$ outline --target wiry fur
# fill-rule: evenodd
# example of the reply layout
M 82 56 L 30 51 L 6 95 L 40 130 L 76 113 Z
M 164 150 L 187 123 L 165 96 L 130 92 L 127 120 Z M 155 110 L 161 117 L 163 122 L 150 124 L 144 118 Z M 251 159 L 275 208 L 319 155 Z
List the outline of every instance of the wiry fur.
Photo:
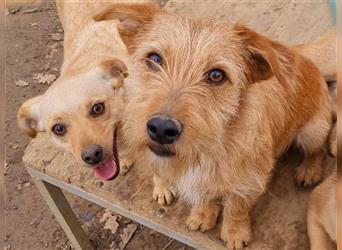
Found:
M 139 159 L 145 159 L 144 165 L 153 165 L 157 175 L 172 185 L 177 186 L 182 197 L 203 206 L 213 200 L 220 199 L 229 200 L 224 209 L 224 219 L 221 237 L 225 240 L 230 247 L 241 247 L 243 242 L 250 240 L 250 223 L 248 217 L 249 209 L 264 191 L 276 158 L 294 139 L 309 156 L 318 160 L 317 164 L 308 164 L 305 160 L 301 169 L 304 174 L 299 176 L 299 181 L 310 184 L 319 180 L 321 172 L 321 149 L 330 126 L 330 106 L 327 88 L 318 70 L 312 63 L 283 46 L 240 26 L 233 27 L 207 19 L 194 20 L 189 18 L 157 13 L 151 22 L 144 25 L 144 29 L 134 39 L 136 47 L 132 55 L 135 62 L 133 75 L 131 79 L 132 87 L 129 91 L 130 98 L 127 108 L 125 130 L 132 149 L 140 155 Z M 146 133 L 145 125 L 150 116 L 160 113 L 174 117 L 182 123 L 184 132 L 176 143 L 166 147 L 176 155 L 169 159 L 159 159 L 146 147 L 151 143 Z M 202 80 L 205 73 L 212 68 L 221 68 L 226 72 L 230 80 L 219 86 L 210 86 Z M 162 55 L 165 64 L 156 73 L 148 69 L 144 61 L 147 53 L 156 52 Z M 254 71 L 258 63 L 254 59 L 266 60 L 265 71 Z M 305 175 L 312 166 L 318 173 L 318 180 L 316 174 Z M 217 212 L 209 210 L 205 217 Z
M 183 16 L 171 15 L 158 10 L 151 13 L 153 7 L 145 5 L 136 6 L 120 5 L 120 10 L 114 8 L 101 16 L 103 20 L 110 19 L 120 19 L 119 30 L 122 37 L 131 34 L 130 40 L 124 40 L 130 50 L 134 64 L 130 67 L 129 87 L 126 92 L 129 98 L 126 108 L 124 130 L 130 148 L 135 154 L 139 165 L 153 166 L 155 173 L 154 181 L 155 185 L 154 195 L 160 203 L 168 202 L 162 192 L 170 191 L 164 187 L 177 188 L 182 198 L 194 205 L 188 222 L 189 229 L 205 231 L 215 226 L 219 208 L 214 201 L 223 200 L 224 204 L 221 238 L 226 242 L 229 248 L 240 248 L 251 239 L 249 211 L 260 195 L 264 192 L 276 159 L 294 140 L 307 156 L 298 171 L 297 180 L 304 185 L 314 184 L 321 179 L 323 154 L 321 150 L 331 125 L 331 108 L 327 86 L 318 69 L 312 62 L 286 47 L 239 25 L 233 26 L 207 18 L 193 19 Z M 146 129 L 146 123 L 150 117 L 157 114 L 167 115 L 179 121 L 183 127 L 183 132 L 177 141 L 171 145 L 162 145 L 165 149 L 174 153 L 174 157 L 162 158 L 157 156 L 147 147 L 156 143 L 149 139 Z M 205 81 L 205 74 L 214 67 L 226 71 L 228 79 L 223 85 L 214 86 Z M 152 71 L 146 64 L 146 56 L 151 53 L 159 53 L 162 57 L 163 65 Z

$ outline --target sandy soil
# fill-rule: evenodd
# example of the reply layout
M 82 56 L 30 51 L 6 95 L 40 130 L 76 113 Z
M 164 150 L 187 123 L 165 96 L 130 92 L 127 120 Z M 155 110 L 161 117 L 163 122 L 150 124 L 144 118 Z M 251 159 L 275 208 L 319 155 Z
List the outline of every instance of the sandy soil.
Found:
M 5 130 L 6 157 L 7 161 L 5 181 L 5 222 L 6 238 L 5 245 L 7 250 L 12 249 L 32 250 L 45 249 L 71 249 L 70 244 L 65 234 L 54 218 L 23 166 L 22 161 L 23 152 L 28 142 L 27 138 L 20 133 L 16 124 L 16 114 L 20 105 L 24 100 L 43 93 L 50 85 L 40 83 L 33 79 L 36 73 L 49 74 L 58 77 L 62 59 L 62 30 L 53 4 L 45 3 L 37 9 L 33 7 L 23 6 L 19 9 L 9 9 L 6 18 L 6 47 L 7 51 L 6 60 L 6 111 Z M 121 241 L 120 234 L 130 221 L 124 218 L 118 220 L 120 225 L 118 232 L 114 235 L 108 230 L 104 230 L 104 224 L 99 222 L 105 210 L 78 197 L 67 194 L 68 199 L 72 205 L 72 207 L 88 233 L 95 249 L 117 249 Z M 169 243 L 169 238 L 145 227 L 137 225 L 137 230 L 125 249 L 161 249 Z M 191 249 L 173 240 L 167 249 Z M 19 80 L 26 82 L 21 84 Z M 16 86 L 29 84 L 26 86 Z

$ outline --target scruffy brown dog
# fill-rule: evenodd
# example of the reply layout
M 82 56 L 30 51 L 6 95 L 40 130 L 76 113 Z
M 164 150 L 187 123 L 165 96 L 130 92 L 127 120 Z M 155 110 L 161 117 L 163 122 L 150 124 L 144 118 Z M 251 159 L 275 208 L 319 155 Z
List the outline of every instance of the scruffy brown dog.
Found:
M 154 195 L 160 203 L 171 201 L 175 189 L 184 200 L 193 205 L 187 224 L 190 229 L 205 231 L 214 227 L 221 207 L 219 201 L 223 202 L 223 219 L 221 237 L 230 249 L 241 248 L 251 240 L 251 225 L 249 212 L 265 189 L 276 160 L 281 153 L 293 142 L 305 152 L 306 157 L 298 170 L 296 178 L 299 183 L 305 186 L 314 184 L 321 180 L 323 170 L 322 163 L 324 155 L 321 150 L 331 125 L 330 99 L 325 81 L 314 64 L 292 50 L 245 27 L 238 25 L 233 26 L 207 18 L 195 19 L 165 13 L 153 5 L 120 5 L 98 15 L 96 20 L 119 19 L 119 31 L 130 52 L 135 63 L 134 68 L 130 70 L 130 84 L 132 88 L 128 90 L 129 100 L 126 112 L 125 132 L 131 148 L 139 160 L 138 165 L 152 165 L 155 172 L 154 180 L 155 184 Z

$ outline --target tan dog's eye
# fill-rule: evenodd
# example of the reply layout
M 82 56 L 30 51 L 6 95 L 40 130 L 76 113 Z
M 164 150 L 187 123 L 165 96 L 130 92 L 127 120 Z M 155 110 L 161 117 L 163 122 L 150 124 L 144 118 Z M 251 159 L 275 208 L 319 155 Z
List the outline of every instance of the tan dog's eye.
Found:
M 99 116 L 103 114 L 105 110 L 105 106 L 104 103 L 97 103 L 95 104 L 94 104 L 91 108 L 90 112 L 91 116 L 95 117 Z
M 212 69 L 214 70 L 209 71 L 206 76 L 206 79 L 208 83 L 217 85 L 220 84 L 221 84 L 227 80 L 227 76 L 226 75 L 222 70 L 218 69 Z
M 60 136 L 64 136 L 66 134 L 67 130 L 65 125 L 63 124 L 56 124 L 52 127 L 52 131 L 55 135 Z
M 160 65 L 161 66 L 163 62 L 162 63 L 162 59 L 160 55 L 156 53 L 149 53 L 147 57 L 146 64 L 150 69 L 154 70 L 158 70 L 158 66 L 156 65 Z

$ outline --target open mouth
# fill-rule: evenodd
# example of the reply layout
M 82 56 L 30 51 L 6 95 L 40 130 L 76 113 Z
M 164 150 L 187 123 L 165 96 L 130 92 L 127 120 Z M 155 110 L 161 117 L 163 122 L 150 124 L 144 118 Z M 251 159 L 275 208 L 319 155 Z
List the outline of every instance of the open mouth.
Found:
M 163 157 L 171 157 L 175 155 L 175 153 L 170 151 L 163 147 L 158 146 L 154 146 L 150 145 L 148 146 L 151 151 L 158 156 Z
M 94 168 L 95 173 L 95 177 L 96 176 L 101 179 L 106 181 L 115 179 L 118 175 L 120 171 L 120 167 L 117 149 L 117 128 L 116 126 L 114 131 L 113 138 L 113 145 L 112 152 L 113 154 L 100 164 Z

